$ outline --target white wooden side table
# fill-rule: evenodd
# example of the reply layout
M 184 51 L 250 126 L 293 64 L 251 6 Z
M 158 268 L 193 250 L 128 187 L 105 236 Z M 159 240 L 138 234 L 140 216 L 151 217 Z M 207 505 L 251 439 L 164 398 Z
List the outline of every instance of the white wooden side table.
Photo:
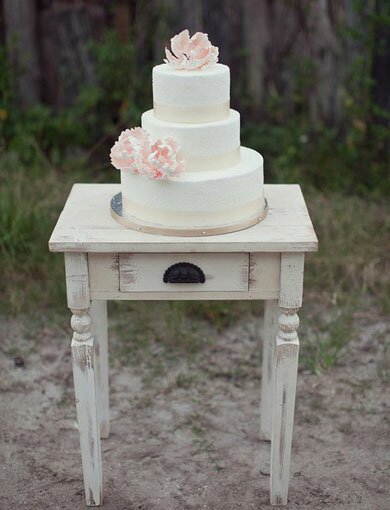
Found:
M 109 432 L 108 350 L 107 341 L 107 300 L 265 300 L 265 321 L 263 353 L 260 432 L 262 439 L 271 440 L 270 500 L 273 505 L 286 505 L 287 498 L 295 400 L 299 343 L 297 332 L 299 321 L 297 313 L 302 304 L 304 252 L 316 251 L 318 243 L 299 185 L 265 185 L 269 213 L 263 222 L 239 232 L 207 237 L 169 237 L 138 232 L 119 225 L 110 215 L 110 199 L 121 190 L 117 184 L 75 184 L 49 241 L 50 251 L 65 253 L 67 299 L 72 315 L 71 324 L 74 332 L 71 345 L 77 413 L 79 428 L 86 501 L 89 506 L 102 505 L 102 468 L 100 438 L 108 438 Z

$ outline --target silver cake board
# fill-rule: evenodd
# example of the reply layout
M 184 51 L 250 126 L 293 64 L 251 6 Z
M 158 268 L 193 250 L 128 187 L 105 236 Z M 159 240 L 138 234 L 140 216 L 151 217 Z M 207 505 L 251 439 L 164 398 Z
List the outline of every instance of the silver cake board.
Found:
M 167 236 L 188 237 L 196 237 L 217 235 L 229 233 L 245 229 L 250 227 L 260 222 L 266 217 L 268 210 L 267 200 L 265 198 L 265 205 L 261 213 L 236 223 L 223 225 L 215 227 L 193 228 L 182 228 L 168 227 L 154 223 L 148 222 L 127 214 L 123 215 L 122 198 L 122 194 L 118 193 L 112 197 L 110 205 L 111 216 L 119 223 L 124 226 L 142 232 Z

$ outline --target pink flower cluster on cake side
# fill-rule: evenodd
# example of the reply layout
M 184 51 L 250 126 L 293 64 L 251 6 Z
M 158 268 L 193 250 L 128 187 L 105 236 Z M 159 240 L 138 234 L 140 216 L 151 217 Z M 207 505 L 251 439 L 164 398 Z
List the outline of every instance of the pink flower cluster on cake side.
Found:
M 188 70 L 203 69 L 217 63 L 219 51 L 218 47 L 212 46 L 208 38 L 207 34 L 200 32 L 195 33 L 190 39 L 189 30 L 185 30 L 171 38 L 171 51 L 165 47 L 166 59 L 163 61 L 176 69 L 183 69 Z
M 184 168 L 184 162 L 177 144 L 172 138 L 163 138 L 152 142 L 150 135 L 147 131 L 139 127 L 131 129 L 127 129 L 121 133 L 111 150 L 110 156 L 112 165 L 119 170 L 127 171 L 131 171 L 135 173 L 145 175 L 152 179 L 164 179 L 169 177 L 178 175 Z

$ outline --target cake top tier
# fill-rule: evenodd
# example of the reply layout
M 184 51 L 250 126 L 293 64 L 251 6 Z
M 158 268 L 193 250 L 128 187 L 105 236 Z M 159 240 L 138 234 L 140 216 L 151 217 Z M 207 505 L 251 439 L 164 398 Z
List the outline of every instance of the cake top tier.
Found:
M 196 71 L 191 71 L 172 69 L 167 63 L 153 67 L 153 99 L 155 116 L 163 120 L 174 122 L 210 122 L 227 118 L 229 114 L 230 102 L 230 71 L 228 66 L 221 64 L 216 64 L 209 68 Z
M 218 63 L 218 48 L 210 44 L 207 34 L 198 32 L 190 38 L 189 31 L 185 30 L 171 39 L 171 50 L 165 49 L 167 58 L 164 64 L 153 67 L 153 91 L 154 115 L 161 120 L 171 122 L 194 123 L 212 122 L 224 119 L 229 116 L 230 102 L 230 71 L 228 66 Z

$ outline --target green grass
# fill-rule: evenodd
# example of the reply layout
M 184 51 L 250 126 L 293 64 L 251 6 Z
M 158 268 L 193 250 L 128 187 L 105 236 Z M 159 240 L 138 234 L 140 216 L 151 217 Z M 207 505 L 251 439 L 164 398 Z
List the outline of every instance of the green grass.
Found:
M 351 196 L 338 193 L 324 193 L 306 188 L 305 194 L 320 243 L 319 252 L 306 257 L 305 302 L 311 304 L 300 313 L 303 341 L 302 358 L 303 366 L 317 373 L 328 369 L 338 362 L 353 334 L 352 324 L 354 315 L 368 312 L 372 315 L 388 314 L 390 310 L 389 225 L 388 207 L 383 199 Z M 43 156 L 33 165 L 28 167 L 9 152 L 0 159 L 0 262 L 2 271 L 0 313 L 17 316 L 19 314 L 36 315 L 38 310 L 45 310 L 45 318 L 62 327 L 69 322 L 66 307 L 62 254 L 49 254 L 47 246 L 48 239 L 73 182 L 111 181 L 118 177 L 111 171 L 101 171 L 98 176 L 78 163 L 61 168 L 53 167 Z M 211 340 L 211 336 L 236 323 L 263 312 L 260 303 L 234 302 L 166 302 L 162 303 L 121 303 L 111 305 L 114 330 L 120 340 L 115 348 L 115 356 L 127 363 L 137 364 L 149 358 L 155 374 L 160 374 L 179 356 L 185 355 L 190 363 Z
M 59 302 L 64 295 L 63 288 L 55 279 L 61 275 L 59 260 L 48 256 L 47 249 L 48 237 L 65 192 L 69 191 L 70 185 L 64 182 L 61 176 L 50 170 L 37 172 L 36 168 L 23 168 L 16 159 L 9 158 L 1 161 L 0 182 L 0 255 L 3 276 L 1 280 L 2 307 L 4 311 L 15 313 L 29 310 L 38 304 L 47 307 Z
M 65 290 L 63 284 L 63 256 L 49 253 L 48 246 L 49 237 L 72 186 L 76 182 L 87 182 L 93 180 L 104 179 L 104 173 L 94 177 L 91 169 L 87 171 L 79 162 L 70 163 L 64 168 L 52 166 L 41 151 L 37 150 L 33 165 L 25 165 L 15 153 L 11 152 L 0 155 L 0 259 L 2 274 L 0 282 L 0 290 L 2 297 L 0 303 L 0 312 L 13 314 L 33 312 L 37 307 L 44 308 L 51 313 L 59 309 L 59 305 L 64 302 Z

